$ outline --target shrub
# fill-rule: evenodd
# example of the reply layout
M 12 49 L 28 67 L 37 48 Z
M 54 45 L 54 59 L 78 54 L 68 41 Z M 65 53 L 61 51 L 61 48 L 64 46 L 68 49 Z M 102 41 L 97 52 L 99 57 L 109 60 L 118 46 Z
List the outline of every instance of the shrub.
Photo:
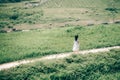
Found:
M 2 24 L 0 24 L 0 28 L 4 28 L 5 26 Z
M 0 22 L 0 28 L 3 28 L 9 25 L 9 23 L 7 22 Z
M 87 26 L 93 26 L 95 24 L 91 23 L 88 23 Z
M 12 28 L 14 27 L 9 25 L 8 28 Z
M 14 14 L 8 18 L 11 19 L 16 20 L 19 16 L 19 14 Z
M 115 13 L 117 9 L 115 8 L 106 8 L 105 10 L 111 11 L 115 11 Z
M 106 25 L 110 23 L 107 22 L 103 22 L 102 24 Z
M 0 33 L 7 33 L 7 31 L 5 30 L 0 30 Z
M 116 24 L 120 24 L 120 21 L 115 21 L 114 23 Z

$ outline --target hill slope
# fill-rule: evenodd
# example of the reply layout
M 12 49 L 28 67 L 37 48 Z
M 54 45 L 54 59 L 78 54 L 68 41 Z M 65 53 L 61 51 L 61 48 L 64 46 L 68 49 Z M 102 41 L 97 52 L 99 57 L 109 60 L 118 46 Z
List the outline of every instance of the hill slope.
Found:
M 37 30 L 33 30 L 26 32 L 16 32 L 6 33 L 0 34 L 0 64 L 3 63 L 13 61 L 30 58 L 43 56 L 47 55 L 60 53 L 65 52 L 70 52 L 72 48 L 73 44 L 74 35 L 77 34 L 81 37 L 79 38 L 80 44 L 80 50 L 85 50 L 89 49 L 105 47 L 116 46 L 120 46 L 120 36 L 117 35 L 120 35 L 120 28 L 119 24 L 115 24 L 113 25 L 101 25 L 88 27 L 80 26 L 68 26 L 61 28 L 43 29 Z
M 65 59 L 55 60 L 49 60 L 49 63 L 48 61 L 38 62 L 33 64 L 25 65 L 20 66 L 15 68 L 3 71 L 0 71 L 0 79 L 3 80 L 119 80 L 120 78 L 120 49 L 114 49 L 116 50 L 112 50 L 109 52 L 95 54 L 81 55 L 73 55 L 70 57 Z
M 59 7 L 64 8 L 62 7 L 67 8 L 83 8 L 86 7 L 84 8 L 89 7 L 100 7 L 101 8 L 102 7 L 106 7 L 107 5 L 106 4 L 108 0 L 51 0 L 47 1 L 43 6 L 42 4 L 43 7 L 52 8 Z M 101 6 L 101 5 L 102 5 L 103 6 Z
M 70 24 L 75 25 L 81 25 L 82 21 L 92 21 L 90 20 L 97 21 L 104 21 L 108 22 L 111 21 L 112 17 L 112 15 L 111 10 L 115 10 L 111 8 L 111 2 L 108 0 L 49 0 L 38 6 L 34 6 L 37 5 L 39 3 L 38 0 L 29 0 L 31 1 L 27 1 L 18 3 L 6 3 L 0 4 L 0 29 L 6 28 L 8 28 L 4 30 L 10 31 L 9 30 L 9 28 L 17 28 L 21 29 L 21 25 L 19 26 L 18 24 L 27 24 L 27 26 L 29 26 L 32 24 L 35 24 L 34 27 L 37 23 L 39 27 L 40 26 L 45 27 L 50 27 L 50 26 L 54 27 L 59 26 L 63 26 L 70 23 L 65 23 L 68 22 L 73 22 Z M 120 8 L 119 10 L 120 1 L 119 1 L 115 3 L 115 7 L 117 8 L 117 13 L 115 13 L 115 18 L 116 20 L 120 20 Z M 31 29 L 28 27 L 26 28 L 26 25 L 23 25 L 22 29 Z M 61 23 L 63 24 L 58 24 Z M 107 7 L 107 11 L 106 9 Z M 23 28 L 24 26 L 25 28 Z M 43 3 L 43 0 L 42 1 Z

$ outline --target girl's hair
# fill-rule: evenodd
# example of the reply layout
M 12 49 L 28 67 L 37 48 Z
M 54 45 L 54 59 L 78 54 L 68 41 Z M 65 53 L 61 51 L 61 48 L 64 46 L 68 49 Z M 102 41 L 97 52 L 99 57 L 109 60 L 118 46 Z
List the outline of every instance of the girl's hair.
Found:
M 78 35 L 75 35 L 75 41 L 79 40 L 78 39 Z

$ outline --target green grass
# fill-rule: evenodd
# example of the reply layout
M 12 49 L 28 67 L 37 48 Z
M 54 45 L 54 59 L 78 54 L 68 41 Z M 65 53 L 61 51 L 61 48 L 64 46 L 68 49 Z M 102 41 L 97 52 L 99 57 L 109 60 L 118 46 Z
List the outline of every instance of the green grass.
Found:
M 25 7 L 25 3 L 24 1 L 19 3 L 8 3 L 0 4 L 0 29 L 9 28 L 9 26 L 13 26 L 11 27 L 21 29 L 16 25 L 21 24 L 29 24 L 27 25 L 36 24 L 44 24 L 49 26 L 49 24 L 56 24 L 60 23 L 69 22 L 73 21 L 74 22 L 79 19 L 81 21 L 93 20 L 98 21 L 104 21 L 106 22 L 112 20 L 112 15 L 109 10 L 105 10 L 106 8 L 110 8 L 111 6 L 109 1 L 107 0 L 50 0 L 40 6 L 35 7 L 31 7 L 27 8 Z M 116 2 L 115 5 L 117 9 L 117 13 L 115 13 L 115 19 L 118 20 L 120 19 L 120 10 L 119 8 L 120 2 Z M 32 0 L 35 1 L 37 0 Z M 14 18 L 15 17 L 17 18 Z
M 80 46 L 80 50 L 85 50 L 95 48 L 107 47 L 111 46 L 115 46 L 120 45 L 120 28 L 119 24 L 113 24 L 109 25 L 101 25 L 85 27 L 86 26 L 68 26 L 61 28 L 43 29 L 36 30 L 32 30 L 28 32 L 18 32 L 4 33 L 0 33 L 0 63 L 3 63 L 18 60 L 29 58 L 38 57 L 51 54 L 55 54 L 64 52 L 68 52 L 72 51 L 73 42 L 74 38 L 74 35 L 77 34 L 79 35 Z
M 0 79 L 3 80 L 119 80 L 120 78 L 120 49 L 114 49 L 116 50 L 112 50 L 109 52 L 99 53 L 95 54 L 79 55 L 73 55 L 70 57 L 64 59 L 54 60 L 45 61 L 33 63 L 32 64 L 22 65 L 18 67 L 6 70 L 0 71 Z
M 39 57 L 52 54 L 56 54 L 64 52 L 68 52 L 72 51 L 73 42 L 75 33 L 79 35 L 80 46 L 80 50 L 85 50 L 89 49 L 105 47 L 114 46 L 120 46 L 120 25 L 118 24 L 100 25 L 84 27 L 86 26 L 70 26 L 67 22 L 79 23 L 75 21 L 77 20 L 84 21 L 90 20 L 101 21 L 106 22 L 112 19 L 112 15 L 111 15 L 110 11 L 105 10 L 106 8 L 110 8 L 111 6 L 108 0 L 49 0 L 49 1 L 42 5 L 37 7 L 33 7 L 25 8 L 25 6 L 24 2 L 16 3 L 8 3 L 0 4 L 0 30 L 8 28 L 28 29 L 35 28 L 36 28 L 35 24 L 42 27 L 42 29 L 36 30 L 32 30 L 28 32 L 18 32 L 4 33 L 0 33 L 0 64 L 13 61 L 24 59 Z M 78 56 L 74 55 L 70 57 L 63 60 L 58 60 L 46 62 L 40 62 L 32 64 L 20 66 L 20 67 L 15 68 L 3 71 L 0 71 L 0 80 L 22 80 L 20 79 L 27 80 L 108 80 L 106 79 L 113 80 L 119 80 L 120 78 L 120 50 L 112 50 L 111 52 L 99 54 L 89 55 L 82 55 Z M 115 5 L 117 9 L 117 13 L 115 13 L 115 19 L 120 19 L 120 11 L 119 7 L 120 3 L 118 1 Z M 45 29 L 42 25 L 46 25 L 50 26 L 49 24 L 57 24 L 59 25 L 57 26 L 52 26 L 53 28 L 49 29 Z M 67 25 L 62 28 L 56 28 L 54 27 L 62 26 L 58 24 L 60 23 Z M 18 27 L 19 23 L 21 25 Z M 5 31 L 0 31 L 3 32 Z
M 120 76 L 120 72 L 118 71 L 119 72 L 109 73 L 101 76 L 98 80 L 119 80 Z
M 51 0 L 47 1 L 44 5 L 43 3 L 42 7 L 53 8 L 57 8 L 55 7 L 62 8 L 60 7 L 65 8 L 84 8 L 88 7 L 86 8 L 91 7 L 100 7 L 101 8 L 102 7 L 106 7 L 107 0 Z M 103 6 L 101 6 L 101 5 L 102 5 Z

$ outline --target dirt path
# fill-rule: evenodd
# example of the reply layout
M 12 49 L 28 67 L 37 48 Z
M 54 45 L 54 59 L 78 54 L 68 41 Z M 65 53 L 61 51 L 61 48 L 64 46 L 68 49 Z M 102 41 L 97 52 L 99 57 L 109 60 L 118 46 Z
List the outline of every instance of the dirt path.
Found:
M 62 23 L 58 22 L 51 23 L 47 23 L 41 24 L 43 23 L 39 24 L 31 24 L 33 25 L 29 24 L 31 25 L 27 24 L 19 24 L 15 26 L 16 30 L 29 31 L 33 29 L 37 29 L 48 28 L 59 27 L 63 27 L 71 25 L 74 26 L 79 26 L 77 25 L 82 26 L 91 26 L 89 25 L 93 26 L 91 25 L 104 24 L 109 24 L 116 23 L 116 22 L 120 23 L 120 18 L 119 20 L 115 20 L 115 22 L 111 21 L 113 20 L 105 21 L 100 20 L 102 21 L 90 20 L 79 20 L 75 21 L 77 20 L 72 21 L 60 22 Z M 12 31 L 8 29 L 8 33 L 10 31 Z
M 65 53 L 57 54 L 46 56 L 39 58 L 29 59 L 17 61 L 3 64 L 0 65 L 0 70 L 8 69 L 14 67 L 18 66 L 22 64 L 32 63 L 38 61 L 44 60 L 57 59 L 61 59 L 69 56 L 73 54 L 73 52 L 68 52 L 70 53 Z M 86 50 L 78 52 L 78 54 L 85 54 L 92 53 L 103 52 L 107 52 L 111 50 L 111 49 L 115 49 L 120 48 L 120 46 L 115 46 L 113 47 L 102 48 L 96 49 Z

